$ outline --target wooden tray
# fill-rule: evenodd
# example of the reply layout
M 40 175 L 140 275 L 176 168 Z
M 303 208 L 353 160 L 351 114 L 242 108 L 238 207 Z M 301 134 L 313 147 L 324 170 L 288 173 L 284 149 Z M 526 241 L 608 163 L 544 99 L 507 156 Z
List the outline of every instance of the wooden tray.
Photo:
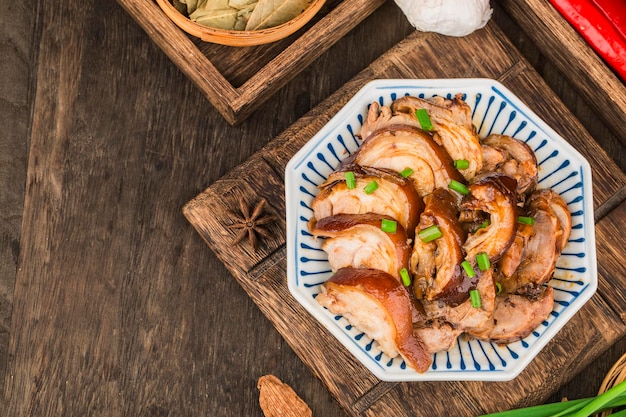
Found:
M 465 38 L 451 38 L 429 33 L 414 32 L 244 163 L 220 179 L 188 203 L 182 212 L 302 360 L 325 385 L 350 416 L 435 416 L 439 415 L 470 416 L 542 402 L 626 332 L 626 297 L 617 288 L 626 288 L 621 250 L 626 244 L 624 234 L 615 231 L 626 226 L 624 203 L 616 206 L 613 199 L 626 187 L 626 177 L 521 56 L 495 24 L 491 21 L 487 27 Z M 596 216 L 599 265 L 599 291 L 557 335 L 516 379 L 506 382 L 441 382 L 393 383 L 380 381 L 350 355 L 344 347 L 300 306 L 290 294 L 286 283 L 284 172 L 286 163 L 365 83 L 376 78 L 450 78 L 455 77 L 486 77 L 496 79 L 505 85 L 591 161 L 594 179 L 594 207 L 602 216 Z M 251 207 L 263 198 L 268 201 L 264 213 L 274 215 L 277 220 L 269 226 L 271 238 L 263 239 L 255 251 L 245 240 L 233 245 L 237 230 L 225 226 L 233 223 L 232 214 L 239 211 L 239 201 Z
M 302 29 L 285 39 L 271 44 L 241 48 L 206 43 L 185 33 L 173 23 L 153 0 L 117 0 L 144 29 L 153 40 L 205 95 L 230 124 L 236 124 L 242 121 L 284 85 L 385 2 L 385 0 L 329 0 L 315 18 Z

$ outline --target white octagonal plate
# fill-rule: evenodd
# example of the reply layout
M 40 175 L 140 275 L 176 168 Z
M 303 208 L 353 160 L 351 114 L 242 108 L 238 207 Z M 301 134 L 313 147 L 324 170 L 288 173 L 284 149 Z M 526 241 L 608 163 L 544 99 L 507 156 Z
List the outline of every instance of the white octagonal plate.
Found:
M 504 381 L 516 377 L 550 340 L 596 291 L 597 275 L 592 198 L 591 173 L 588 161 L 505 87 L 496 81 L 488 79 L 456 79 L 414 80 L 390 79 L 372 81 L 365 86 L 291 159 L 286 168 L 287 262 L 288 287 L 292 295 L 348 349 L 358 360 L 379 378 L 386 381 L 478 380 L 487 381 Z M 400 357 L 390 358 L 381 352 L 377 343 L 349 324 L 344 317 L 332 314 L 315 301 L 321 285 L 332 275 L 325 252 L 320 249 L 321 241 L 314 240 L 306 226 L 312 215 L 311 203 L 320 185 L 340 162 L 359 148 L 361 140 L 357 137 L 370 104 L 375 101 L 388 106 L 394 99 L 406 95 L 428 98 L 435 96 L 451 98 L 459 93 L 472 109 L 473 121 L 481 138 L 493 133 L 505 134 L 524 141 L 535 151 L 539 167 L 539 188 L 552 188 L 564 198 L 572 215 L 573 228 L 568 244 L 559 258 L 551 285 L 555 290 L 554 308 L 549 317 L 525 339 L 505 346 L 461 337 L 450 351 L 435 354 L 430 369 L 424 373 L 413 371 Z

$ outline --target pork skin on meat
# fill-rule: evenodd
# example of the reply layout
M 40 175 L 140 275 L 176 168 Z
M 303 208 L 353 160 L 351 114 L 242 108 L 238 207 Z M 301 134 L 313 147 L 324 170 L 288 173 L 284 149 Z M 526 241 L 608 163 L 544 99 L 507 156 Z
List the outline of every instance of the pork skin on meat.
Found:
M 412 237 L 423 207 L 423 199 L 419 196 L 409 180 L 392 171 L 354 165 L 350 165 L 344 168 L 354 173 L 356 181 L 356 188 L 349 189 L 345 179 L 345 172 L 339 171 L 332 173 L 324 183 L 320 185 L 321 191 L 312 201 L 313 216 L 312 223 L 326 217 L 338 214 L 356 214 L 375 213 L 387 215 L 397 220 L 407 232 L 408 236 Z M 373 193 L 367 194 L 364 189 L 371 181 L 376 181 L 378 187 Z
M 354 162 L 362 166 L 368 166 L 388 169 L 399 172 L 409 167 L 414 171 L 409 177 L 412 181 L 419 195 L 424 196 L 433 192 L 435 188 L 446 188 L 451 179 L 464 183 L 465 179 L 454 167 L 453 160 L 442 147 L 435 143 L 430 135 L 414 127 L 403 125 L 392 125 L 371 134 L 356 153 Z
M 465 278 L 459 265 L 464 260 L 464 254 L 462 246 L 468 236 L 458 220 L 458 208 L 456 204 L 456 198 L 448 189 L 439 188 L 424 198 L 425 208 L 420 218 L 420 223 L 416 230 L 416 236 L 410 260 L 410 269 L 413 275 L 413 288 L 416 298 L 431 300 L 441 295 L 448 296 L 457 289 Z M 429 242 L 424 242 L 417 236 L 419 231 L 434 225 L 438 226 L 442 233 L 441 237 Z
M 374 269 L 343 268 L 336 272 L 327 282 L 322 285 L 321 291 L 316 298 L 319 304 L 327 308 L 334 314 L 343 315 L 350 323 L 373 339 L 377 341 L 382 351 L 390 357 L 402 356 L 408 366 L 421 373 L 427 371 L 430 366 L 432 359 L 423 341 L 414 333 L 412 323 L 412 307 L 408 291 L 400 282 L 390 275 L 382 271 Z
M 401 281 L 400 270 L 407 266 L 410 252 L 410 248 L 405 230 L 398 224 L 395 233 L 389 233 L 381 230 L 382 219 L 393 220 L 390 216 L 369 213 L 367 214 L 341 214 L 330 216 L 320 219 L 310 231 L 316 238 L 320 236 L 327 238 L 322 245 L 322 249 L 328 254 L 328 261 L 333 272 L 345 267 L 361 268 L 370 268 L 383 270 Z

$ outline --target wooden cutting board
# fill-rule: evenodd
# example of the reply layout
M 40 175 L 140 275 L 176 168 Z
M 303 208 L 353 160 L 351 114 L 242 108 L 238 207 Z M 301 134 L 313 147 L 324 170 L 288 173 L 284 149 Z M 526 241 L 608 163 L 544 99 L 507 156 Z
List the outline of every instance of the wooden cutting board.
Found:
M 321 380 L 349 415 L 357 416 L 469 416 L 540 403 L 626 333 L 626 280 L 622 250 L 626 245 L 624 234 L 615 232 L 626 227 L 624 197 L 626 177 L 516 50 L 492 21 L 487 27 L 465 38 L 452 38 L 430 33 L 414 33 L 385 54 L 320 105 L 312 110 L 243 164 L 234 169 L 188 203 L 183 210 L 185 216 L 312 372 Z M 457 78 L 462 77 L 483 77 L 496 79 L 505 85 L 584 155 L 592 164 L 600 281 L 598 292 L 516 379 L 506 382 L 441 382 L 395 383 L 380 381 L 350 355 L 345 348 L 298 304 L 288 291 L 286 277 L 284 169 L 290 158 L 368 81 L 378 78 Z M 268 227 L 270 235 L 260 240 L 255 251 L 246 239 L 234 245 L 238 230 L 226 227 L 240 211 L 240 202 L 251 209 L 262 199 L 268 201 L 262 213 L 276 217 Z

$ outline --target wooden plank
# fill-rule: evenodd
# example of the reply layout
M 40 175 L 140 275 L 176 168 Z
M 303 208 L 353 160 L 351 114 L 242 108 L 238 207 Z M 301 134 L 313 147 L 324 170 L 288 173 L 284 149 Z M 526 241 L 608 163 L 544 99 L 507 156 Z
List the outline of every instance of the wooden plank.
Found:
M 327 360 L 328 346 L 336 345 L 292 299 L 286 288 L 283 249 L 285 238 L 283 228 L 265 242 L 269 249 L 259 248 L 261 254 L 269 253 L 265 259 L 232 259 L 241 254 L 223 239 L 223 225 L 228 224 L 227 214 L 233 208 L 224 196 L 234 187 L 245 191 L 248 199 L 255 200 L 263 182 L 245 174 L 258 170 L 281 181 L 285 164 L 298 149 L 337 112 L 354 93 L 369 80 L 376 78 L 490 77 L 499 79 L 592 161 L 594 176 L 594 206 L 601 207 L 626 184 L 626 177 L 586 132 L 528 64 L 514 50 L 498 28 L 492 24 L 464 39 L 448 38 L 430 33 L 415 33 L 399 44 L 271 142 L 245 164 L 235 168 L 184 207 L 186 216 L 300 357 L 324 383 L 332 394 L 350 415 L 439 415 L 444 411 L 450 415 L 467 415 L 541 402 L 626 332 L 626 327 L 614 310 L 597 294 L 557 336 L 519 377 L 504 384 L 476 383 L 379 383 L 363 376 L 363 367 L 338 348 L 342 361 Z M 451 398 L 447 403 L 425 404 L 411 399 L 432 396 Z M 272 207 L 283 207 L 284 193 L 269 196 Z M 478 44 L 483 54 L 476 56 Z M 238 184 L 242 177 L 246 185 Z M 575 358 L 577 366 L 570 366 Z M 544 377 L 547 368 L 550 377 Z M 255 267 L 262 269 L 255 274 Z
M 560 71 L 563 75 L 586 101 L 595 112 L 622 142 L 622 146 L 626 146 L 626 88 L 624 84 L 549 2 L 541 0 L 498 0 L 498 5 L 517 22 L 519 26 L 542 52 Z
M 190 37 L 175 25 L 154 2 L 147 0 L 117 0 L 144 29 L 153 40 L 192 81 L 230 124 L 240 123 L 277 91 L 375 10 L 383 4 L 385 0 L 345 0 L 341 2 L 329 2 L 337 5 L 315 24 L 305 26 L 306 30 L 300 30 L 301 35 L 283 42 L 284 50 L 253 73 L 246 71 L 251 76 L 241 86 L 235 87 L 202 52 Z M 240 49 L 253 52 L 264 51 L 270 56 L 276 53 L 274 45 Z M 237 59 L 247 62 L 259 62 L 258 56 L 248 57 L 237 54 Z M 242 65 L 243 71 L 250 65 Z
M 623 232 L 626 230 L 626 202 L 623 202 L 613 210 L 596 225 L 597 249 L 599 260 L 600 279 L 598 285 L 598 291 L 620 318 L 626 323 L 626 258 L 624 250 L 626 246 L 626 237 Z

